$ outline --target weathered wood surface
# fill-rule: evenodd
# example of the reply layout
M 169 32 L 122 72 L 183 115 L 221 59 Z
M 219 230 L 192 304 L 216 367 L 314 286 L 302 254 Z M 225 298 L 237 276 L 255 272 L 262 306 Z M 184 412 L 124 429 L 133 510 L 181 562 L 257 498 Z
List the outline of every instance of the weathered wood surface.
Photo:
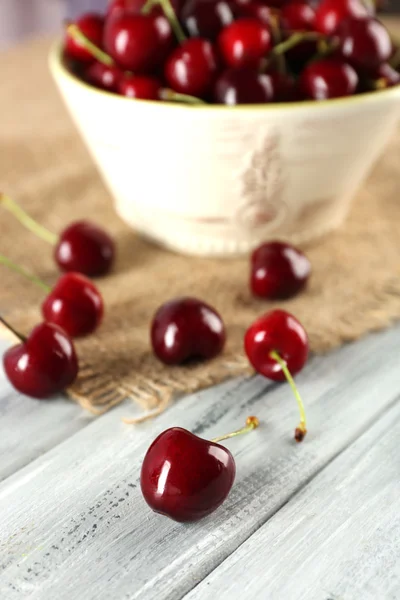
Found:
M 2 381 L 1 392 L 7 399 L 8 410 L 2 410 L 0 454 L 5 475 L 15 471 L 0 484 L 0 598 L 6 600 L 25 598 L 45 600 L 137 599 L 178 600 L 190 592 L 219 597 L 234 578 L 238 585 L 230 598 L 253 598 L 243 590 L 239 596 L 239 576 L 249 565 L 236 566 L 237 574 L 219 578 L 219 570 L 225 568 L 241 544 L 251 546 L 255 531 L 259 536 L 283 514 L 288 516 L 275 527 L 281 538 L 296 525 L 287 510 L 296 501 L 300 502 L 309 485 L 315 485 L 322 498 L 338 494 L 337 483 L 330 488 L 329 478 L 319 487 L 319 477 L 333 468 L 339 454 L 352 451 L 376 425 L 377 420 L 395 405 L 400 392 L 400 373 L 398 369 L 399 327 L 341 349 L 329 356 L 312 359 L 298 380 L 308 408 L 310 434 L 301 447 L 292 442 L 293 429 L 297 422 L 296 408 L 288 387 L 271 385 L 259 378 L 237 380 L 179 401 L 156 421 L 133 428 L 120 423 L 130 407 L 124 406 L 90 423 L 77 407 L 63 402 L 36 406 L 43 409 L 43 421 L 35 415 L 32 435 L 26 422 L 23 432 L 18 426 L 31 400 L 19 398 Z M 144 452 L 155 435 L 168 426 L 180 425 L 209 438 L 238 427 L 249 414 L 257 414 L 264 424 L 256 432 L 228 442 L 237 459 L 237 481 L 227 502 L 212 516 L 196 525 L 182 526 L 150 512 L 139 493 L 138 477 Z M 377 523 L 385 524 L 394 515 L 384 494 L 385 505 L 372 501 L 366 527 L 375 517 Z M 347 493 L 357 499 L 368 485 L 368 468 L 353 478 L 346 473 Z M 344 562 L 354 561 L 354 550 L 346 537 L 337 535 L 338 554 Z M 286 559 L 283 547 L 280 567 L 294 590 L 298 572 Z M 325 537 L 316 531 L 311 556 L 325 555 Z M 395 454 L 391 443 L 370 456 L 390 462 Z M 216 582 L 206 587 L 193 589 L 215 569 Z M 399 537 L 398 520 L 393 519 L 393 537 Z M 297 596 L 280 595 L 281 600 L 297 600 Z M 371 434 L 371 449 L 378 438 Z M 388 533 L 383 529 L 381 548 Z M 58 434 L 50 435 L 52 423 Z M 263 569 L 257 577 L 267 579 Z M 387 577 L 383 569 L 376 577 Z M 379 468 L 371 464 L 371 469 L 379 473 Z M 395 420 L 389 415 L 388 427 Z M 38 441 L 45 440 L 38 452 Z M 377 529 L 373 539 L 380 540 Z M 327 600 L 329 593 L 317 599 Z

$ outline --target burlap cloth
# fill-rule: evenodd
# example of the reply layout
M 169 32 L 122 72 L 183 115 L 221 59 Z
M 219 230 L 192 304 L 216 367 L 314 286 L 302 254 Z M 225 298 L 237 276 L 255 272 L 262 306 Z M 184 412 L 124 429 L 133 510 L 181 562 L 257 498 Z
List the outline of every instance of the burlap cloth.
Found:
M 79 379 L 70 394 L 86 408 L 101 411 L 129 397 L 141 404 L 144 410 L 160 408 L 177 392 L 191 392 L 250 371 L 242 349 L 244 331 L 257 316 L 275 305 L 253 299 L 248 288 L 248 259 L 222 260 L 183 257 L 167 252 L 140 239 L 115 216 L 109 194 L 104 187 L 50 79 L 46 66 L 47 40 L 28 44 L 3 54 L 1 62 L 0 121 L 1 148 L 0 188 L 19 202 L 44 225 L 57 233 L 72 219 L 89 217 L 106 226 L 118 240 L 118 258 L 113 274 L 97 282 L 104 296 L 107 310 L 104 323 L 97 334 L 77 344 L 82 366 Z M 297 316 L 307 329 L 313 352 L 320 353 L 384 327 L 400 316 L 400 193 L 399 158 L 400 138 L 398 134 L 357 199 L 349 217 L 342 229 L 307 249 L 313 268 L 309 289 L 298 298 L 279 304 Z M 223 315 L 228 331 L 228 342 L 224 354 L 213 361 L 181 368 L 165 367 L 153 357 L 149 342 L 149 323 L 154 312 L 161 303 L 176 296 L 189 294 L 205 299 Z M 0 252 L 31 269 L 49 283 L 54 282 L 58 276 L 50 246 L 24 230 L 6 211 L 0 213 Z M 0 311 L 25 332 L 40 319 L 41 290 L 1 267 Z

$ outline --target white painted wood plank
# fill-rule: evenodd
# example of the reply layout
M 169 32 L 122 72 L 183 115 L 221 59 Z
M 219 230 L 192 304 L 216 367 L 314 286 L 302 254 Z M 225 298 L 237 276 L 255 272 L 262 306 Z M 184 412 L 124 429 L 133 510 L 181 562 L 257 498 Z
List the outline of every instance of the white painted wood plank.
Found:
M 397 354 L 399 328 L 342 349 L 331 356 L 314 359 L 298 379 L 308 407 L 310 435 L 301 447 L 292 442 L 293 428 L 297 421 L 296 409 L 287 386 L 275 386 L 266 394 L 260 393 L 260 378 L 239 382 L 236 390 L 223 386 L 182 400 L 156 421 L 134 429 L 123 426 L 116 417 L 126 413 L 123 406 L 88 426 L 4 482 L 0 487 L 1 536 L 3 540 L 0 583 L 0 599 L 11 600 L 19 598 L 68 600 L 139 599 L 176 600 L 188 592 L 262 525 L 326 464 L 360 435 L 394 402 L 400 391 Z M 138 480 L 142 458 L 151 440 L 167 426 L 180 425 L 210 437 L 237 427 L 248 414 L 256 414 L 265 422 L 259 430 L 229 443 L 237 459 L 237 481 L 225 505 L 207 519 L 194 525 L 183 526 L 150 512 L 139 493 Z
M 238 598 L 257 600 L 395 600 L 400 598 L 400 513 L 399 509 L 400 479 L 399 439 L 400 435 L 400 401 L 387 414 L 329 465 L 222 564 L 186 596 L 184 600 L 209 600 L 212 596 L 222 600 Z
M 4 479 L 65 439 L 90 423 L 93 419 L 88 413 L 84 413 L 80 407 L 64 398 L 56 398 L 49 401 L 40 401 L 28 398 L 17 393 L 7 381 L 3 370 L 1 356 L 10 343 L 0 340 L 0 481 Z

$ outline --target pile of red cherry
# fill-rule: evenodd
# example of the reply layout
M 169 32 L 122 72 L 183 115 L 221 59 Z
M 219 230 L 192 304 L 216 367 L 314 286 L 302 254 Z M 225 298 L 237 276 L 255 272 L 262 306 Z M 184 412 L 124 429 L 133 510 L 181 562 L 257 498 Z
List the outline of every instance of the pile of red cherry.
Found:
M 74 382 L 78 374 L 78 361 L 72 338 L 93 333 L 101 322 L 103 315 L 103 301 L 100 292 L 87 276 L 106 275 L 112 266 L 115 253 L 114 242 L 108 234 L 95 225 L 85 221 L 73 223 L 58 237 L 36 222 L 8 197 L 0 194 L 0 205 L 9 210 L 28 228 L 53 246 L 56 263 L 65 272 L 52 289 L 34 275 L 0 255 L 0 263 L 27 277 L 49 293 L 41 306 L 44 322 L 34 328 L 27 339 L 18 333 L 0 316 L 1 321 L 20 339 L 20 343 L 6 351 L 3 362 L 7 377 L 17 390 L 35 398 L 44 399 L 64 390 Z M 179 428 L 168 429 L 153 442 L 144 460 L 141 477 L 142 491 L 147 502 L 155 510 L 180 521 L 195 520 L 207 515 L 223 502 L 230 490 L 235 476 L 235 462 L 229 451 L 217 443 L 223 439 L 249 431 L 259 426 L 256 417 L 250 417 L 243 429 L 209 442 Z M 222 352 L 226 338 L 226 330 L 222 318 L 211 306 L 196 298 L 182 297 L 163 304 L 156 313 L 151 323 L 151 343 L 155 356 L 166 365 L 176 365 L 195 360 L 210 360 Z M 295 440 L 301 442 L 307 433 L 304 407 L 292 377 L 302 369 L 308 357 L 308 341 L 306 331 L 295 317 L 283 310 L 272 310 L 251 324 L 245 335 L 244 348 L 250 363 L 258 373 L 274 381 L 289 381 L 300 408 L 300 423 L 295 432 Z M 305 287 L 310 275 L 310 263 L 304 254 L 292 246 L 281 242 L 268 242 L 255 250 L 251 258 L 250 289 L 256 297 L 274 300 L 292 298 Z M 179 460 L 170 460 L 171 455 L 179 456 Z
M 391 59 L 396 63 L 398 56 L 386 27 L 376 19 L 374 2 L 370 0 L 243 0 L 112 0 L 106 15 L 86 14 L 68 26 L 64 47 L 65 60 L 73 71 L 87 82 L 101 89 L 137 99 L 216 103 L 229 105 L 327 99 L 347 96 L 397 85 L 400 80 L 400 75 L 390 63 Z

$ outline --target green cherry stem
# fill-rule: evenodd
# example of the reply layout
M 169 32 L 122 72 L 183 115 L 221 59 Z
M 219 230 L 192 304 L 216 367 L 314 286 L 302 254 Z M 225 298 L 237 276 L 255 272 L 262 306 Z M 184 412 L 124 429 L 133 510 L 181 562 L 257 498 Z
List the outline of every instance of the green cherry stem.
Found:
M 180 102 L 188 104 L 201 104 L 205 105 L 207 103 L 199 98 L 185 94 L 178 93 L 171 89 L 167 88 L 163 88 L 160 93 L 160 97 L 162 100 L 169 101 Z
M 303 402 L 299 392 L 292 376 L 288 368 L 286 361 L 275 351 L 270 351 L 270 357 L 277 362 L 280 366 L 285 376 L 285 377 L 291 388 L 298 404 L 300 415 L 300 422 L 299 426 L 295 429 L 295 440 L 300 443 L 304 438 L 307 433 L 306 420 L 305 410 Z
M 210 440 L 214 443 L 218 443 L 224 440 L 232 438 L 249 432 L 255 429 L 259 426 L 259 421 L 257 417 L 252 416 L 247 418 L 245 426 L 239 430 L 238 430 Z
M 38 223 L 33 219 L 13 200 L 8 196 L 0 192 L 0 205 L 7 209 L 10 213 L 14 215 L 20 223 L 40 238 L 53 245 L 57 244 L 57 236 Z
M 26 342 L 27 340 L 28 339 L 16 330 L 0 315 L 0 323 L 1 323 L 16 337 L 22 342 Z
M 115 62 L 108 54 L 103 51 L 86 37 L 80 30 L 78 26 L 74 24 L 67 25 L 67 33 L 76 41 L 80 42 L 92 55 L 97 61 L 107 66 L 114 66 Z
M 316 41 L 321 39 L 321 34 L 314 32 L 299 32 L 292 35 L 286 40 L 277 45 L 272 49 L 271 54 L 277 56 L 283 55 L 283 54 L 305 41 Z
M 276 14 L 272 14 L 270 18 L 270 23 L 271 31 L 274 43 L 276 48 L 282 41 L 282 35 L 281 30 L 279 24 L 279 19 Z M 287 67 L 285 58 L 284 54 L 278 54 L 276 57 L 277 68 L 279 73 L 284 74 L 287 72 Z
M 180 44 L 186 40 L 187 38 L 180 24 L 170 0 L 147 0 L 143 7 L 141 11 L 142 14 L 149 14 L 154 6 L 160 6 L 162 9 L 177 39 Z
M 35 284 L 47 293 L 51 292 L 51 288 L 40 279 L 22 267 L 14 263 L 5 256 L 0 253 L 0 264 L 4 265 L 9 269 L 21 275 L 27 279 Z

